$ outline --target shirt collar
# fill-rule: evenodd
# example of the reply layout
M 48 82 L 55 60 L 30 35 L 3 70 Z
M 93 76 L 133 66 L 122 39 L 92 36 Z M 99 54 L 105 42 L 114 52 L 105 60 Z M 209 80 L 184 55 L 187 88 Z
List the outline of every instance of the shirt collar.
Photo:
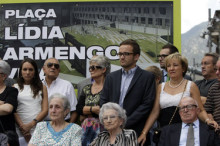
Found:
M 44 85 L 48 87 L 47 83 L 45 78 L 47 77 L 45 77 L 42 81 Z M 59 77 L 56 78 L 56 79 L 52 81 L 51 85 L 56 83 L 57 81 L 58 79 L 59 81 Z
M 196 128 L 200 127 L 199 126 L 199 120 L 197 118 L 197 120 L 193 122 L 193 126 Z M 182 122 L 182 128 L 186 128 L 188 125 L 188 123 L 186 123 Z
M 137 69 L 137 66 L 135 66 L 135 67 L 127 71 L 124 70 L 124 68 L 122 68 L 122 74 L 134 74 Z
M 163 76 L 166 76 L 167 74 L 167 72 L 164 68 L 163 70 Z

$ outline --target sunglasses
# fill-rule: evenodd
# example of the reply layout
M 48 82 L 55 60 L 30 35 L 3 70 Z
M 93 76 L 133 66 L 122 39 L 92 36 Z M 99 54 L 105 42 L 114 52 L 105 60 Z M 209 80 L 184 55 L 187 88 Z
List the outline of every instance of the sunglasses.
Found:
M 93 65 L 89 67 L 89 70 L 94 71 L 96 69 L 102 69 L 102 67 L 100 66 L 95 66 Z
M 47 65 L 48 68 L 51 68 L 53 66 L 57 69 L 59 69 L 60 65 L 55 63 L 50 63 L 50 61 Z

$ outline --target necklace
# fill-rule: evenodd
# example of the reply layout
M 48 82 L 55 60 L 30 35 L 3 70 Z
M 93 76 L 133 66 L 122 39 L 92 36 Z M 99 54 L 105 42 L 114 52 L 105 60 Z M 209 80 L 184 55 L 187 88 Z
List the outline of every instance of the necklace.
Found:
M 172 88 L 176 88 L 180 86 L 184 80 L 184 77 L 181 82 L 177 85 L 176 86 L 172 86 L 170 82 L 172 81 L 170 79 L 169 83 L 169 86 Z

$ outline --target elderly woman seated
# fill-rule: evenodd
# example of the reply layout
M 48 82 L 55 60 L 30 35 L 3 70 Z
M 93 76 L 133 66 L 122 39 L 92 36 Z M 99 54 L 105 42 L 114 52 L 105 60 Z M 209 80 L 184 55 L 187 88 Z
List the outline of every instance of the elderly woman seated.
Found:
M 138 146 L 137 139 L 135 131 L 123 129 L 123 128 L 125 125 L 127 118 L 124 108 L 123 110 L 118 104 L 109 102 L 109 103 L 104 104 L 100 110 L 99 116 L 100 122 L 100 123 L 104 125 L 104 128 L 108 131 L 104 131 L 100 133 L 99 134 L 90 145 L 91 146 L 102 146 L 100 145 L 106 146 L 110 145 L 119 146 Z
M 81 127 L 73 123 L 69 123 L 65 121 L 65 118 L 68 114 L 70 110 L 70 104 L 67 98 L 61 94 L 57 93 L 55 93 L 50 97 L 49 104 L 49 114 L 51 121 L 42 122 L 38 123 L 31 139 L 29 143 L 29 146 L 42 145 L 51 145 L 56 146 L 60 145 L 73 146 L 81 146 L 81 141 L 82 131 Z

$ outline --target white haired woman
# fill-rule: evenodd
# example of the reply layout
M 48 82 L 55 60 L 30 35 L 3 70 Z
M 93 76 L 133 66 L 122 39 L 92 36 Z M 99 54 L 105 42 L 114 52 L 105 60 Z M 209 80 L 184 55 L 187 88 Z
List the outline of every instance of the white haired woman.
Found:
M 138 146 L 137 138 L 136 134 L 134 130 L 129 130 L 123 129 L 126 123 L 127 118 L 125 110 L 118 105 L 118 104 L 110 102 L 104 104 L 100 110 L 99 118 L 101 123 L 107 131 L 104 131 L 99 134 L 97 138 L 95 138 L 93 142 L 89 145 L 92 146 L 101 146 L 99 145 L 107 146 L 111 145 L 118 146 Z
M 61 94 L 57 93 L 54 93 L 49 99 L 49 114 L 51 121 L 42 122 L 38 123 L 29 143 L 29 146 L 46 145 L 61 146 L 59 145 L 74 146 L 81 146 L 81 141 L 82 131 L 81 127 L 73 123 L 69 123 L 65 121 L 66 114 L 67 115 L 70 111 L 70 104 L 67 98 Z
M 78 103 L 76 107 L 77 112 L 82 116 L 86 117 L 82 123 L 83 132 L 82 141 L 82 145 L 84 146 L 88 146 L 94 139 L 100 131 L 100 123 L 98 117 L 99 112 L 100 108 L 99 104 L 100 96 L 103 86 L 106 75 L 110 72 L 110 60 L 106 57 L 101 55 L 99 56 L 94 56 L 90 61 L 90 65 L 89 69 L 91 76 L 91 77 L 94 81 L 93 84 L 86 85 L 83 89 L 82 94 L 80 95 Z

